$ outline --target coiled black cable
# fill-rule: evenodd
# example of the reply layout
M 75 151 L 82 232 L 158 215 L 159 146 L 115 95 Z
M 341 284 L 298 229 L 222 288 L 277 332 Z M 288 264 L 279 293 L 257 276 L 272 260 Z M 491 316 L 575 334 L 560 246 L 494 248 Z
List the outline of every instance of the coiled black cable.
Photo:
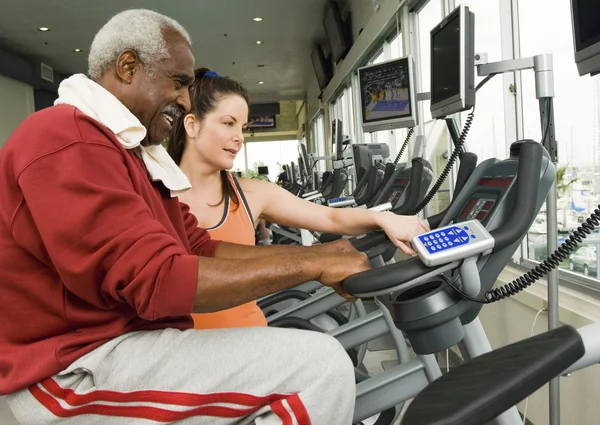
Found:
M 554 269 L 571 254 L 596 227 L 600 225 L 600 204 L 588 218 L 585 222 L 572 233 L 566 241 L 561 244 L 548 258 L 534 268 L 518 278 L 500 287 L 487 291 L 483 300 L 473 298 L 465 294 L 444 276 L 442 277 L 446 284 L 454 290 L 462 297 L 473 302 L 484 304 L 490 304 L 510 297 L 522 291 Z
M 394 161 L 394 164 L 397 164 L 402 156 L 402 155 L 407 147 L 410 139 L 412 135 L 414 132 L 414 127 L 411 127 L 408 131 L 406 138 L 397 156 Z
M 413 215 L 417 214 L 430 202 L 441 186 L 449 174 L 457 158 L 464 150 L 463 146 L 473 121 L 475 106 L 473 110 L 469 113 L 458 141 L 444 169 L 433 187 L 421 202 L 411 213 Z
M 493 289 L 485 293 L 486 303 L 492 303 L 511 296 L 523 290 L 552 270 L 558 267 L 562 261 L 566 259 L 600 223 L 600 204 L 588 218 L 584 223 L 580 226 L 545 260 L 534 268 L 515 280 L 498 288 Z

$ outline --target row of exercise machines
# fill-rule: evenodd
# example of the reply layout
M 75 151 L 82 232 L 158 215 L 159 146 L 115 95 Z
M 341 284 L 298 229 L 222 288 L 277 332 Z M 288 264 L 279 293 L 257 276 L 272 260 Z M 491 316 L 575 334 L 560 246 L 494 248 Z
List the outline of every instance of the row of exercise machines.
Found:
M 476 88 L 473 82 L 473 37 L 474 15 L 462 4 L 432 31 L 432 40 L 450 40 L 442 32 L 457 30 L 462 35 L 444 49 L 432 49 L 432 55 L 448 55 L 432 58 L 432 116 L 438 118 L 474 107 L 475 93 L 492 75 L 530 68 L 535 72 L 537 97 L 540 102 L 542 141 L 523 140 L 512 143 L 508 159 L 489 159 L 477 165 L 475 156 L 463 150 L 464 130 L 448 163 L 459 157 L 460 163 L 452 201 L 446 210 L 426 219 L 432 230 L 413 239 L 412 244 L 419 256 L 398 262 L 393 259 L 395 249 L 384 233 L 379 232 L 350 239 L 354 246 L 369 256 L 374 269 L 350 276 L 343 284 L 346 291 L 361 299 L 374 298 L 379 309 L 367 315 L 356 302 L 355 313 L 341 319 L 333 313 L 347 302 L 329 289 L 310 283 L 294 289 L 305 294 L 293 303 L 268 315 L 268 324 L 310 328 L 315 318 L 327 315 L 339 325 L 327 330 L 352 354 L 356 367 L 357 395 L 354 424 L 379 414 L 376 424 L 392 423 L 407 400 L 413 399 L 401 423 L 405 425 L 478 425 L 482 424 L 515 425 L 523 423 L 515 404 L 555 377 L 598 363 L 600 359 L 600 324 L 589 325 L 578 330 L 565 326 L 493 351 L 478 318 L 482 305 L 501 301 L 523 290 L 555 268 L 600 222 L 600 206 L 566 241 L 538 266 L 509 284 L 494 288 L 497 278 L 521 243 L 546 198 L 554 196 L 556 145 L 554 140 L 552 58 L 548 55 L 476 66 L 479 76 L 487 76 Z M 447 168 L 427 195 L 423 196 L 424 173 L 418 174 L 419 164 L 426 168 L 428 164 L 415 158 L 405 170 L 408 181 L 394 206 L 390 201 L 379 205 L 396 213 L 415 214 L 420 213 L 448 173 Z M 392 335 L 398 354 L 398 365 L 370 377 L 360 365 L 365 351 L 357 348 L 387 332 Z M 318 193 L 307 195 L 308 186 L 301 184 L 297 194 L 334 207 L 358 206 L 364 194 L 356 191 L 351 199 L 340 200 L 334 175 L 343 175 L 344 162 L 331 172 L 331 181 L 323 180 Z M 458 344 L 465 363 L 442 375 L 434 354 Z M 405 58 L 378 69 L 369 69 L 372 78 L 402 72 L 403 64 L 408 63 L 407 71 L 400 80 L 411 86 L 410 61 Z M 461 81 L 450 81 L 444 65 L 460 58 Z M 282 293 L 260 300 L 268 308 L 285 298 Z M 390 176 L 400 168 L 395 165 L 386 184 L 377 186 L 384 195 L 386 185 L 401 183 Z M 414 89 L 412 93 L 408 121 L 415 125 Z M 377 208 L 374 191 L 361 206 Z M 440 84 L 458 94 L 443 99 Z M 373 111 L 376 106 L 362 100 L 364 122 L 367 109 Z M 385 167 L 370 174 L 385 178 Z M 321 235 L 320 240 L 335 239 L 333 235 Z M 408 343 L 417 357 L 409 358 Z M 301 242 L 313 243 L 315 238 L 301 238 Z

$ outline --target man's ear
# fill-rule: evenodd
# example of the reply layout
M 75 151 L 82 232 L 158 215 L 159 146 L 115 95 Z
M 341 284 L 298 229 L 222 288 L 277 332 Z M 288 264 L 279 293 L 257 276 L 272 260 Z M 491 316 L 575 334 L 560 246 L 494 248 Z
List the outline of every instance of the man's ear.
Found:
M 116 65 L 117 67 L 117 74 L 120 80 L 126 84 L 130 84 L 133 80 L 134 74 L 139 71 L 141 63 L 138 56 L 136 52 L 130 49 L 127 49 L 118 56 Z
M 200 124 L 199 126 L 199 122 L 193 114 L 187 114 L 184 118 L 183 123 L 186 133 L 190 138 L 194 138 L 198 135 Z

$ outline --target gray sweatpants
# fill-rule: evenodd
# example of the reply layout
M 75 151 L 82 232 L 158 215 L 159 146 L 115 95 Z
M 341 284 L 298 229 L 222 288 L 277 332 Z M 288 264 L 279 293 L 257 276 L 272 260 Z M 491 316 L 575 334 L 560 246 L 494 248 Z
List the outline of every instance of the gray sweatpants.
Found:
M 228 425 L 233 424 L 282 425 L 351 425 L 355 400 L 355 385 L 353 367 L 347 354 L 335 339 L 320 333 L 299 330 L 256 328 L 181 331 L 172 329 L 128 333 L 107 343 L 79 359 L 61 373 L 6 398 L 17 419 L 24 425 L 89 425 L 145 425 L 162 423 Z

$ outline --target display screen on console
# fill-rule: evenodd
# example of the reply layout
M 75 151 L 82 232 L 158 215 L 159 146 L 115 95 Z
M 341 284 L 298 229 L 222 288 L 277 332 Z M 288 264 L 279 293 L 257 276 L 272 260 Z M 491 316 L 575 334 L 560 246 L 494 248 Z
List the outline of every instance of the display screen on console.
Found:
M 514 179 L 511 177 L 504 177 L 500 178 L 492 177 L 483 177 L 478 181 L 477 186 L 492 187 L 508 187 Z
M 467 220 L 476 219 L 482 222 L 493 208 L 495 204 L 496 200 L 491 198 L 481 197 L 479 198 L 475 197 L 471 198 L 465 207 L 459 215 L 460 219 Z
M 395 180 L 393 185 L 390 191 L 386 201 L 394 205 L 398 202 L 410 180 L 400 178 Z

